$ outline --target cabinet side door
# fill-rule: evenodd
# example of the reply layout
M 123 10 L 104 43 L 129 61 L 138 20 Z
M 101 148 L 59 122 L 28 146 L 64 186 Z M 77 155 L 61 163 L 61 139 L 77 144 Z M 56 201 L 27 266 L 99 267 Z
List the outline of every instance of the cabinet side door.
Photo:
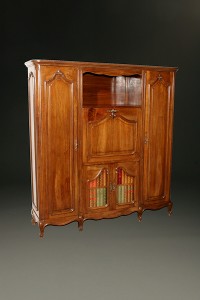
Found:
M 46 198 L 45 200 L 47 205 L 46 212 L 46 217 L 54 219 L 59 215 L 66 216 L 77 214 L 77 206 L 75 198 L 75 194 L 76 166 L 74 155 L 75 136 L 76 136 L 74 128 L 74 115 L 76 115 L 75 107 L 77 90 L 76 77 L 76 71 L 72 68 L 67 68 L 45 67 L 42 74 L 44 84 L 43 111 L 45 124 L 43 132 L 44 144 L 44 152 L 46 164 Z
M 144 200 L 148 207 L 148 203 L 157 204 L 170 201 L 170 184 L 171 162 L 172 127 L 173 123 L 173 106 L 174 98 L 173 100 L 174 88 L 174 72 L 166 72 L 148 71 L 146 75 L 146 91 L 145 114 L 145 125 L 144 148 Z

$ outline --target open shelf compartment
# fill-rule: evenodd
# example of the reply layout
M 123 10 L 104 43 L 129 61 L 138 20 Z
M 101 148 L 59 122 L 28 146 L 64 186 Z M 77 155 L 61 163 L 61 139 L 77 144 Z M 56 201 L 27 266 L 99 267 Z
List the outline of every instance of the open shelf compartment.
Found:
M 142 106 L 142 74 L 136 74 L 125 76 L 119 76 L 101 75 L 87 72 L 83 74 L 83 107 L 94 107 L 117 106 Z

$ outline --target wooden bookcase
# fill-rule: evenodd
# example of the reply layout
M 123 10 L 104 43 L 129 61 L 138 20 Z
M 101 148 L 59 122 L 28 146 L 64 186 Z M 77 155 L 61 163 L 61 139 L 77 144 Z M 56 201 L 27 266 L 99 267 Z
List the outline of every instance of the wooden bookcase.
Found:
M 172 203 L 170 197 L 170 179 L 171 169 L 174 90 L 175 75 L 177 68 L 82 62 L 73 62 L 42 60 L 32 60 L 25 63 L 28 68 L 30 144 L 32 189 L 32 224 L 38 223 L 41 237 L 43 236 L 45 225 L 64 225 L 76 220 L 81 231 L 84 220 L 93 219 L 111 218 L 136 212 L 140 222 L 144 210 L 149 209 L 154 210 L 167 207 L 170 215 L 172 211 Z

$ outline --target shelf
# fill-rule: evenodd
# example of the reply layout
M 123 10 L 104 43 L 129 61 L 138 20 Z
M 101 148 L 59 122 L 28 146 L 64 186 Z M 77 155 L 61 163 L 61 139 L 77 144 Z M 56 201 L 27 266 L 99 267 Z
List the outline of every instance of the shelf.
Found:
M 127 76 L 117 76 L 99 75 L 91 73 L 85 73 L 83 76 L 83 107 L 121 106 L 141 106 L 142 102 L 142 76 L 138 74 Z

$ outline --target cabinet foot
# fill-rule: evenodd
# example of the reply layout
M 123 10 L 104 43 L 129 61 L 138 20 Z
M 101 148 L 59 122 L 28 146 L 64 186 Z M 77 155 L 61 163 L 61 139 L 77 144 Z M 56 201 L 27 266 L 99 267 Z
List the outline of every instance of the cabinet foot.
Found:
M 138 212 L 137 214 L 138 218 L 138 221 L 141 222 L 142 220 L 142 213 Z
M 172 214 L 173 203 L 171 202 L 169 202 L 168 207 L 168 215 L 171 216 Z
M 78 223 L 78 227 L 79 231 L 83 231 L 83 219 L 81 218 L 79 218 Z
M 142 217 L 143 209 L 142 207 L 139 207 L 139 211 L 137 213 L 139 223 L 140 222 L 142 221 Z
M 44 234 L 44 229 L 45 227 L 43 222 L 39 222 L 40 236 L 40 238 L 43 238 Z

